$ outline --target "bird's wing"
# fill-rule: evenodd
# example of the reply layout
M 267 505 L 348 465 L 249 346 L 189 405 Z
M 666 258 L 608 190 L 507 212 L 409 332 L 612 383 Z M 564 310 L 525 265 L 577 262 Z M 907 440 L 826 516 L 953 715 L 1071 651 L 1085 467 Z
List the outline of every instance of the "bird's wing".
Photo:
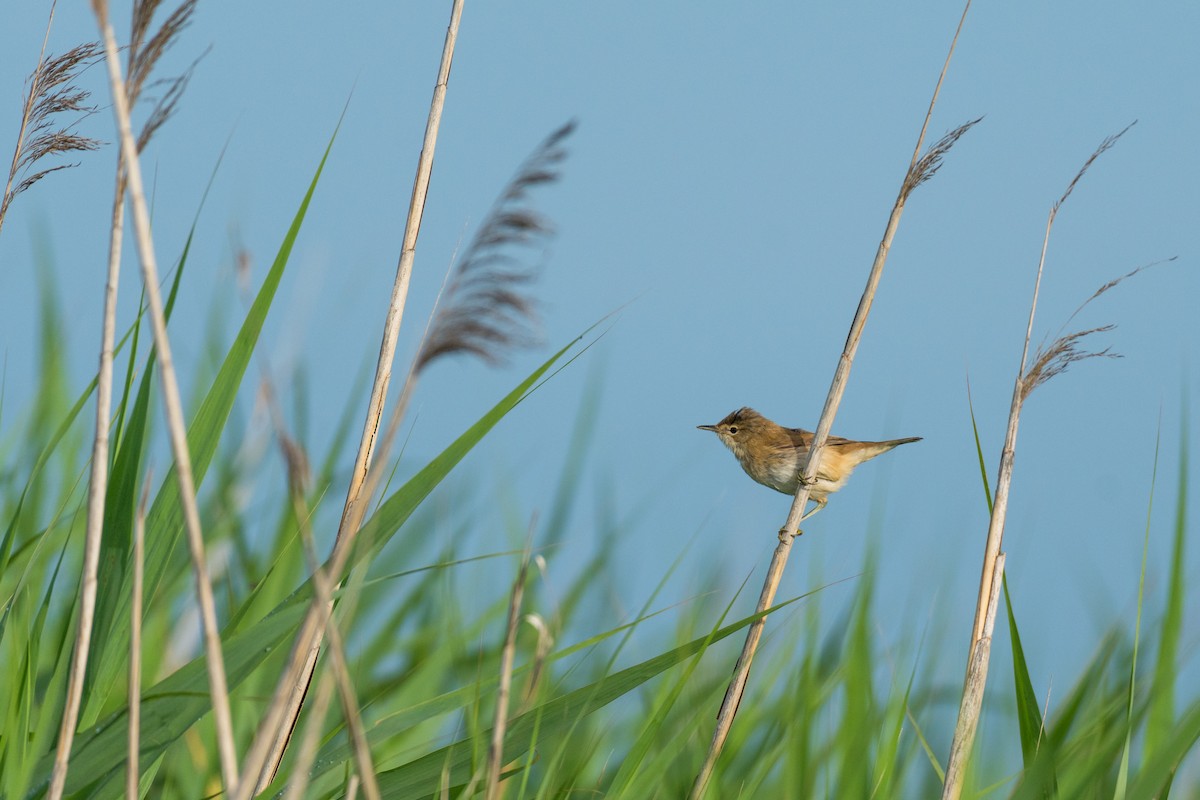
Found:
M 785 430 L 792 442 L 794 446 L 802 447 L 806 448 L 810 446 L 814 436 L 813 432 L 798 428 L 786 428 Z
M 814 437 L 814 433 L 800 428 L 788 428 L 787 431 L 793 443 L 798 446 L 807 447 L 811 446 Z M 826 445 L 831 446 L 844 446 L 848 444 L 858 444 L 858 442 L 841 437 L 830 435 L 826 441 Z

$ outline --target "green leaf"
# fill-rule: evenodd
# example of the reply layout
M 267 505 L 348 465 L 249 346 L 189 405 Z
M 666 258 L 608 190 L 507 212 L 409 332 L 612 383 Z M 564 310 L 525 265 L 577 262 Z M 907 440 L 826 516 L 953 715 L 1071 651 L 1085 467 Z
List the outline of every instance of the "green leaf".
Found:
M 690 662 L 673 683 L 662 700 L 646 720 L 641 732 L 623 760 L 609 788 L 609 794 L 614 797 L 620 797 L 631 791 L 641 763 L 646 759 L 656 741 L 668 733 L 666 725 L 669 712 L 689 685 L 703 655 L 707 648 L 707 644 Z M 710 645 L 745 586 L 745 579 L 737 592 L 733 594 L 709 633 Z M 660 580 L 659 589 L 664 584 Z M 681 563 L 678 558 L 674 564 Z
M 1143 548 L 1140 568 L 1132 655 L 1130 659 L 1128 676 L 1124 742 L 1114 795 L 1115 800 L 1126 800 L 1132 744 L 1135 731 L 1135 709 L 1137 682 L 1137 668 L 1141 639 L 1141 627 L 1145 587 L 1145 578 L 1149 551 L 1154 492 L 1157 482 L 1157 472 L 1160 450 L 1161 419 L 1156 439 L 1145 528 L 1143 539 Z
M 1149 800 L 1166 797 L 1165 793 L 1171 784 L 1175 771 L 1184 758 L 1200 740 L 1200 703 L 1194 701 L 1161 743 L 1158 750 L 1148 757 L 1129 788 L 1128 797 L 1132 800 Z
M 173 743 L 211 708 L 204 658 L 198 658 L 143 693 L 141 705 L 141 739 L 140 762 L 146 769 Z M 71 757 L 66 792 L 72 794 L 83 791 L 95 782 L 89 796 L 118 798 L 123 790 L 128 726 L 127 709 L 123 709 L 95 725 L 78 733 Z M 235 687 L 287 640 L 307 611 L 305 597 L 297 596 L 253 628 L 232 637 L 222 644 L 229 686 Z M 50 752 L 38 763 L 35 791 L 45 790 L 52 767 L 53 756 Z
M 62 418 L 30 469 L 24 487 L 0 542 L 0 577 L 13 567 L 13 560 L 24 554 L 27 561 L 32 559 L 34 554 L 45 545 L 47 537 L 36 536 L 23 543 L 21 547 L 14 547 L 20 531 L 20 524 L 32 489 L 40 477 L 42 471 L 53 456 L 72 428 L 98 384 L 98 378 L 93 378 Z M 3 607 L 0 617 L 0 641 L 4 637 L 10 605 L 17 592 L 21 590 L 26 576 L 22 575 L 10 594 L 0 602 Z M 120 352 L 137 326 L 136 321 L 125 333 L 114 349 L 115 354 Z
M 152 347 L 126 426 L 118 429 L 119 437 L 114 437 L 114 457 L 105 499 L 103 529 L 97 576 L 97 590 L 93 642 L 104 642 L 111 636 L 119 608 L 127 613 L 123 622 L 126 632 L 131 622 L 128 618 L 129 604 L 122 606 L 120 599 L 132 550 L 132 532 L 141 467 L 149 432 L 149 417 L 156 356 Z M 98 660 L 94 651 L 91 657 L 83 696 L 90 699 L 80 716 L 79 726 L 94 724 L 105 701 L 115 686 L 113 682 L 96 684 Z M 190 235 L 175 271 L 175 276 L 164 313 L 169 320 L 179 288 L 191 241 Z M 131 389 L 132 371 L 138 339 L 135 335 L 121 403 L 121 417 L 125 414 Z
M 1012 665 L 1019 729 L 1024 767 L 1028 770 L 1044 743 L 1044 725 L 1037 695 L 1034 691 L 1013 609 L 1005 575 L 1002 580 L 1011 641 Z M 1046 785 L 1047 795 L 1053 794 L 1057 786 L 1054 768 L 1051 762 Z
M 1185 572 L 1186 562 L 1185 551 L 1189 481 L 1188 449 L 1189 445 L 1188 403 L 1185 395 L 1181 404 L 1181 422 L 1179 439 L 1180 453 L 1172 551 L 1169 561 L 1170 571 L 1165 611 L 1150 694 L 1145 744 L 1145 757 L 1150 759 L 1166 741 L 1174 720 L 1179 647 L 1183 628 L 1183 616 L 1186 594 Z
M 581 340 L 586 332 L 553 355 L 384 503 L 366 524 L 371 527 L 374 548 L 359 548 L 346 569 L 375 549 L 384 545 L 425 497 L 493 426 L 534 389 L 550 368 Z M 141 763 L 150 764 L 212 708 L 203 656 L 198 658 L 145 692 L 142 701 L 142 738 Z M 78 735 L 72 753 L 67 792 L 76 793 L 92 785 L 89 797 L 117 798 L 123 790 L 127 721 L 125 708 Z M 312 597 L 311 581 L 306 582 L 264 619 L 222 639 L 227 679 L 231 691 L 244 681 L 297 630 Z M 48 781 L 53 757 L 50 753 L 38 763 L 36 788 L 43 788 Z
M 213 383 L 189 426 L 188 441 L 196 487 L 200 488 L 217 446 L 303 221 L 337 134 L 335 129 L 304 197 L 271 267 Z M 153 597 L 170 568 L 173 554 L 182 536 L 183 524 L 176 473 L 173 466 L 164 479 L 146 518 L 145 581 L 146 597 Z M 100 642 L 100 651 L 95 654 L 95 687 L 109 687 L 116 682 L 127 660 L 132 584 L 132 577 L 126 573 L 117 592 L 117 600 L 112 610 L 113 626 L 108 636 Z M 97 691 L 89 697 L 81 719 L 92 721 L 101 713 L 107 692 Z
M 717 631 L 694 639 L 665 653 L 544 703 L 510 721 L 504 742 L 505 758 L 516 758 L 527 751 L 534 739 L 535 729 L 540 740 L 555 741 L 573 727 L 577 720 L 601 708 L 670 668 L 763 617 L 799 599 L 795 597 L 759 614 L 754 614 Z M 479 745 L 473 737 L 456 742 L 378 776 L 384 798 L 405 798 L 422 797 L 435 793 L 447 774 L 451 783 L 465 782 L 471 775 L 473 754 Z M 476 734 L 486 743 L 492 732 L 488 729 Z
M 988 478 L 985 459 L 983 453 L 977 424 L 973 409 L 973 403 L 971 399 L 969 378 L 967 384 L 968 405 L 977 457 L 988 509 L 990 515 L 993 507 L 993 500 Z

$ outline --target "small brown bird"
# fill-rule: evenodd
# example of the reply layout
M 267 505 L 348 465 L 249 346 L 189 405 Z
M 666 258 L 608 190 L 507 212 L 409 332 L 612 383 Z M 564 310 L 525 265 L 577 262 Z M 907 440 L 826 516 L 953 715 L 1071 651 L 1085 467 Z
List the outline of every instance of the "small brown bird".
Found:
M 731 413 L 715 425 L 699 425 L 698 429 L 715 432 L 723 443 L 732 451 L 746 473 L 755 481 L 785 494 L 793 495 L 797 492 L 801 471 L 814 436 L 812 432 L 797 428 L 785 428 L 764 417 L 752 408 L 744 407 Z M 803 521 L 825 506 L 829 495 L 841 489 L 856 466 L 902 444 L 919 441 L 920 436 L 877 442 L 856 441 L 830 435 L 822 451 L 820 463 L 809 497 L 818 505 L 803 516 Z

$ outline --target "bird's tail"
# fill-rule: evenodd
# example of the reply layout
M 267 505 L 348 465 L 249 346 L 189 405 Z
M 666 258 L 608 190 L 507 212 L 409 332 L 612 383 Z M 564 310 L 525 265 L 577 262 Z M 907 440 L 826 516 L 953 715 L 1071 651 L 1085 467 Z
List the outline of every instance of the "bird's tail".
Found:
M 900 445 L 920 441 L 923 437 L 910 437 L 885 441 L 873 442 L 862 442 L 863 448 L 859 451 L 860 457 L 857 463 L 862 463 L 886 452 Z

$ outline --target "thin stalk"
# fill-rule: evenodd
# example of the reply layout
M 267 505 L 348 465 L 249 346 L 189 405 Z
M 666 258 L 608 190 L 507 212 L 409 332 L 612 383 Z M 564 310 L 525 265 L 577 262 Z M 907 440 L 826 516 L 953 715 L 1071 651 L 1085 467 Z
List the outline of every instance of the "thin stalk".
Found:
M 997 480 L 997 485 L 985 548 L 977 606 L 972 632 L 968 661 L 969 665 L 974 664 L 973 655 L 975 644 L 980 637 L 986 620 L 988 595 L 992 582 L 992 576 L 1002 543 L 1009 491 L 1012 475 L 1020 413 L 1025 395 L 1025 375 L 1033 327 L 1050 235 L 1058 209 L 1057 204 L 1049 214 L 1043 240 L 1017 380 L 1014 385 L 1009 417 Z
M 93 8 L 103 37 L 115 116 L 127 169 L 129 199 L 132 205 L 134 226 L 155 343 L 165 408 L 201 615 L 211 696 L 224 785 L 228 793 L 238 786 L 238 767 L 233 735 L 228 693 L 214 600 L 206 566 L 203 537 L 197 504 L 185 423 L 163 310 L 158 273 L 136 142 L 131 127 L 127 95 L 118 58 L 118 51 L 105 0 L 93 0 Z
M 1002 545 L 1015 457 L 1015 449 L 1020 417 L 1024 401 L 1035 388 L 1076 361 L 1096 356 L 1109 355 L 1107 349 L 1099 352 L 1082 352 L 1077 349 L 1078 340 L 1112 326 L 1106 326 L 1061 336 L 1048 347 L 1040 348 L 1031 365 L 1029 359 L 1032 333 L 1050 237 L 1057 214 L 1094 161 L 1110 148 L 1130 127 L 1106 138 L 1085 162 L 1049 212 L 1039 259 L 1019 370 L 1015 382 L 997 480 L 981 571 L 981 580 L 968 655 L 964 688 L 942 795 L 943 800 L 957 800 L 961 795 L 966 763 L 970 756 L 981 710 L 990 657 L 989 615 L 995 615 L 993 592 L 1003 565 Z M 1138 273 L 1140 268 L 1107 284 L 1089 298 L 1085 305 L 1126 278 Z
M 284 800 L 303 800 L 309 781 L 309 772 L 317 754 L 322 732 L 322 724 L 332 700 L 334 686 L 327 674 L 322 674 L 317 684 L 316 694 L 310 710 L 303 737 L 300 742 L 300 749 L 294 763 Z
M 330 653 L 334 675 L 358 771 L 363 781 L 364 793 L 369 800 L 380 800 L 381 795 L 355 691 L 350 676 L 345 653 L 345 645 L 336 621 L 331 616 L 326 627 L 330 642 Z M 313 577 L 315 591 L 319 602 L 323 605 L 333 609 L 332 588 L 328 577 L 316 562 L 314 542 L 309 522 L 310 514 L 304 502 L 302 489 L 295 480 L 290 488 L 294 510 L 300 529 L 305 551 Z M 310 765 L 301 765 L 306 772 Z M 289 474 L 295 475 L 295 470 L 289 470 Z
M 135 519 L 133 549 L 133 573 L 131 611 L 130 661 L 128 681 L 129 708 L 128 755 L 126 778 L 126 795 L 129 800 L 140 800 L 139 785 L 140 716 L 142 617 L 144 570 L 144 544 L 145 512 L 150 482 L 147 477 Z
M 110 245 L 102 314 L 102 333 L 97 380 L 95 433 L 93 443 L 89 484 L 79 622 L 68 680 L 68 688 L 55 757 L 55 764 L 47 800 L 58 800 L 64 791 L 70 753 L 81 704 L 93 629 L 98 581 L 99 553 L 102 539 L 104 511 L 108 480 L 116 307 L 117 303 L 124 218 L 123 210 L 124 176 L 123 156 L 118 156 L 116 190 L 110 223 Z M 51 21 L 54 13 L 54 2 L 51 9 Z
M 350 676 L 345 654 L 345 646 L 337 623 L 331 616 L 324 629 L 330 640 L 330 653 L 335 683 L 343 709 L 356 766 L 361 779 L 365 796 L 370 800 L 380 800 L 381 794 L 374 768 L 357 698 Z M 321 601 L 332 607 L 331 586 L 325 573 L 319 569 L 313 572 L 315 588 Z
M 276 739 L 276 734 L 283 729 L 284 720 L 298 691 L 302 700 L 309 683 L 297 684 L 286 680 L 287 676 L 300 674 L 309 656 L 316 658 L 313 652 L 299 644 L 320 640 L 332 613 L 332 603 L 322 602 L 320 595 L 314 593 L 308 612 L 299 629 L 288 663 L 260 725 L 259 734 L 246 754 L 243 771 L 247 776 L 259 775 L 258 786 L 248 778 L 231 797 L 235 800 L 246 800 L 265 789 L 273 779 L 275 769 L 267 769 L 268 749 Z M 380 456 L 385 460 L 415 384 L 415 375 L 410 371 L 393 412 L 392 417 L 379 449 Z M 333 576 L 341 575 L 347 564 L 355 537 L 351 534 L 335 542 L 334 550 L 323 566 L 323 579 L 333 586 Z M 373 496 L 385 471 L 377 468 L 369 471 L 364 488 L 364 499 Z M 349 521 L 355 534 L 361 526 L 366 503 L 356 503 Z
M 400 325 L 403 318 L 415 254 L 415 250 L 431 175 L 437 140 L 464 0 L 454 0 L 413 187 L 397 271 L 388 312 L 363 432 L 335 542 L 352 539 L 357 529 L 350 521 L 356 516 L 360 518 L 364 484 L 372 461 L 392 371 Z M 280 688 L 289 687 L 290 692 L 280 725 L 271 729 L 261 726 L 251 750 L 256 751 L 260 738 L 270 737 L 270 746 L 258 775 L 256 791 L 262 791 L 271 782 L 285 751 L 313 674 L 322 638 L 321 627 L 310 627 L 307 636 L 297 638 L 293 647 L 306 655 L 300 666 L 282 676 Z
M 123 216 L 119 196 L 113 208 L 109 256 L 102 315 L 102 338 L 97 379 L 95 432 L 93 442 L 88 496 L 83 569 L 80 590 L 80 613 L 68 682 L 67 694 L 55 757 L 55 765 L 47 800 L 59 800 L 64 790 L 70 752 L 80 709 L 90 647 L 98 586 L 97 581 L 105 504 L 108 482 L 116 307 L 118 291 Z
M 984 639 L 989 614 L 994 615 L 992 587 L 998 580 L 1003 557 L 1001 551 L 1015 457 L 1015 450 L 1021 410 L 1026 396 L 1026 369 L 1033 326 L 1050 234 L 1058 208 L 1057 203 L 1049 214 L 1041 252 L 1019 370 L 1014 386 L 1004 443 L 1002 450 L 981 572 L 981 580 L 968 655 L 967 673 L 943 788 L 942 800 L 957 800 L 961 795 L 966 769 L 978 724 L 990 661 L 990 634 Z
M 987 611 L 981 636 L 976 640 L 966 686 L 961 700 L 960 711 L 954 735 L 950 760 L 945 779 L 945 790 L 956 787 L 953 797 L 958 797 L 964 780 L 970 747 L 978 727 L 979 713 L 967 713 L 966 709 L 980 709 L 986 685 L 987 665 L 990 655 L 995 619 L 1000 600 L 1005 554 L 1001 552 L 996 560 L 986 608 Z
M 533 528 L 531 526 L 520 568 L 512 590 L 504 645 L 502 651 L 501 668 L 492 734 L 488 752 L 486 800 L 498 800 L 500 793 L 500 773 L 503 762 L 503 743 L 506 730 L 518 625 L 520 621 L 520 611 L 530 560 L 530 551 Z
M 273 386 L 269 380 L 264 380 L 267 410 L 275 430 L 286 466 L 288 492 L 303 547 L 303 552 L 313 578 L 316 601 L 325 607 L 333 609 L 332 590 L 328 578 L 318 562 L 311 527 L 311 514 L 305 499 L 305 484 L 307 480 L 307 459 L 301 447 L 290 435 L 286 429 Z M 343 639 L 336 623 L 331 618 L 328 631 L 333 661 L 333 673 L 340 696 L 354 756 L 359 772 L 364 776 L 367 798 L 378 800 L 380 793 L 355 691 L 350 678 Z M 289 783 L 288 796 L 302 796 L 307 784 L 307 774 L 315 757 L 321 726 L 325 717 L 333 686 L 326 672 L 318 685 L 318 700 L 306 732 L 300 757 L 294 766 L 296 773 L 304 778 Z M 360 583 L 351 584 L 343 620 L 350 617 Z
M 933 174 L 939 165 L 941 156 L 973 123 L 969 123 L 946 137 L 922 158 L 921 151 L 935 105 L 970 6 L 969 0 L 965 6 L 927 110 L 908 170 L 888 220 L 828 393 L 796 494 L 785 523 L 779 532 L 779 542 L 774 551 L 755 612 L 760 613 L 771 607 L 805 509 L 820 461 L 820 453 L 828 437 L 844 392 L 848 377 L 907 198 L 913 189 Z M 694 782 L 690 795 L 695 800 L 703 797 L 719 755 L 724 746 L 744 693 L 751 665 L 765 626 L 765 616 L 751 625 L 718 714 L 716 727 L 704 762 Z
M 391 378 L 399 331 L 405 308 L 415 255 L 415 251 L 431 176 L 432 168 L 464 0 L 454 0 L 434 90 L 422 147 L 419 157 L 393 290 L 389 307 L 365 424 L 342 517 L 349 513 L 350 506 L 358 500 L 369 468 Z M 339 537 L 348 534 L 343 530 L 339 530 Z

